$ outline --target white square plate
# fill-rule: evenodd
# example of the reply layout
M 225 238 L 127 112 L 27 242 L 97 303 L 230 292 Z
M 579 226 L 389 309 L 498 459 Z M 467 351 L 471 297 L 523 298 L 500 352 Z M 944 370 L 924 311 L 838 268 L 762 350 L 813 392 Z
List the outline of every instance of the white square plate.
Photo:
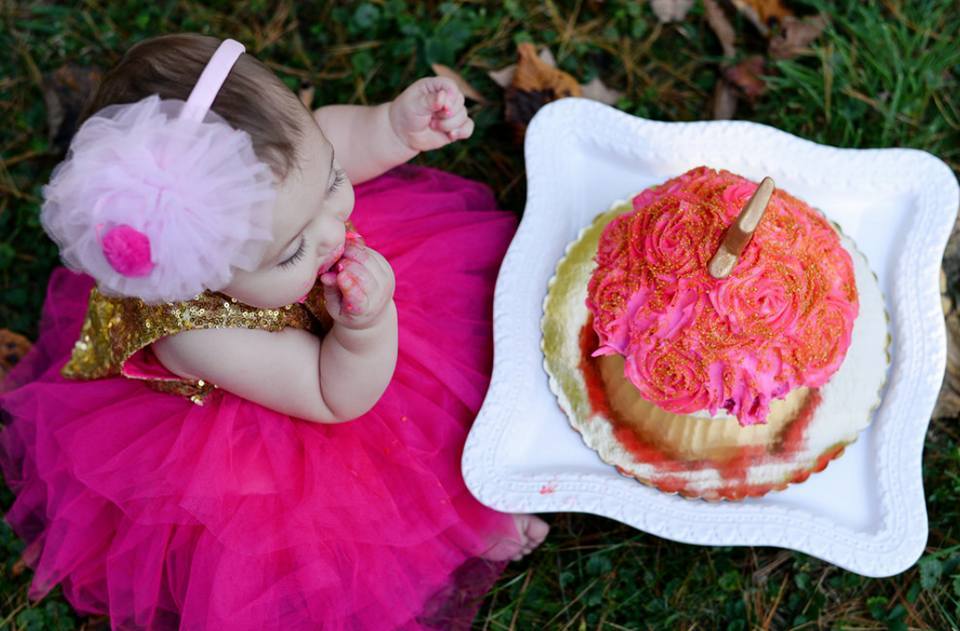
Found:
M 929 534 L 920 466 L 924 437 L 945 367 L 945 332 L 939 296 L 939 267 L 960 199 L 956 180 L 947 165 L 927 153 L 909 149 L 849 150 L 816 144 L 767 126 L 743 121 L 664 123 L 641 119 L 589 100 L 564 99 L 543 107 L 528 128 L 525 147 L 528 197 L 523 219 L 505 258 L 497 282 L 494 307 L 495 360 L 490 389 L 465 445 L 462 466 L 467 486 L 481 502 L 504 512 L 585 512 L 610 517 L 657 536 L 688 543 L 711 545 L 770 545 L 802 551 L 866 576 L 889 576 L 909 568 L 921 554 Z M 769 174 L 782 188 L 822 210 L 855 240 L 878 276 L 891 317 L 892 363 L 883 399 L 870 427 L 828 469 L 784 490 L 738 502 L 706 502 L 665 494 L 621 475 L 589 449 L 571 427 L 549 388 L 540 347 L 542 306 L 548 283 L 569 241 L 614 200 L 624 198 L 701 164 L 730 170 L 755 180 Z

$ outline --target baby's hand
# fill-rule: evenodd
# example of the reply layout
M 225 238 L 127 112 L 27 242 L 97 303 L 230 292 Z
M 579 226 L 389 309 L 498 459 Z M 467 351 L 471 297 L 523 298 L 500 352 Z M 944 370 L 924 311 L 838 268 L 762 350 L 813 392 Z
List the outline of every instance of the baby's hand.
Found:
M 320 278 L 323 288 L 327 309 L 334 321 L 352 329 L 365 329 L 373 325 L 384 311 L 392 298 L 395 286 L 393 271 L 383 256 L 356 240 L 350 239 L 347 243 L 343 255 L 330 272 L 323 273 Z
M 472 133 L 474 124 L 467 114 L 464 104 L 464 95 L 451 79 L 439 77 L 422 78 L 413 83 L 390 104 L 389 116 L 392 128 L 398 137 L 411 149 L 418 151 L 425 151 L 438 148 L 457 140 L 468 138 Z

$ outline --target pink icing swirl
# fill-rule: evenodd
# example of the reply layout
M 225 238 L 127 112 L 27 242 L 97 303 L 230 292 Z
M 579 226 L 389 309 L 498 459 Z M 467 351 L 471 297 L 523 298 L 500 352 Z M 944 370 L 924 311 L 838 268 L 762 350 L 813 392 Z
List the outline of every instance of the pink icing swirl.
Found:
M 646 399 L 673 413 L 686 414 L 706 409 L 715 414 L 721 407 L 737 417 L 742 426 L 765 422 L 771 400 L 784 397 L 796 387 L 820 387 L 837 371 L 848 349 L 858 305 L 852 260 L 841 245 L 838 234 L 820 214 L 783 190 L 777 189 L 752 239 L 729 278 L 717 280 L 706 269 L 726 230 L 758 185 L 730 172 L 699 167 L 634 197 L 632 211 L 609 222 L 601 237 L 596 258 L 597 266 L 589 282 L 587 301 L 600 342 L 596 355 L 619 353 L 625 357 L 625 375 Z

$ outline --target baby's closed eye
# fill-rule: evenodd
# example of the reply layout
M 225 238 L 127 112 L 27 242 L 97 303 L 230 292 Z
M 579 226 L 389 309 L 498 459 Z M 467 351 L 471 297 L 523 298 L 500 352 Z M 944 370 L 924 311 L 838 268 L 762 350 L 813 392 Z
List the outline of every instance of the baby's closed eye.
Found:
M 300 240 L 298 249 L 293 254 L 279 263 L 278 266 L 282 268 L 286 268 L 294 265 L 303 258 L 307 248 L 307 243 L 305 235 L 303 235 Z
M 334 177 L 327 191 L 327 196 L 332 196 L 339 190 L 346 181 L 346 174 L 344 170 L 338 167 L 334 173 Z

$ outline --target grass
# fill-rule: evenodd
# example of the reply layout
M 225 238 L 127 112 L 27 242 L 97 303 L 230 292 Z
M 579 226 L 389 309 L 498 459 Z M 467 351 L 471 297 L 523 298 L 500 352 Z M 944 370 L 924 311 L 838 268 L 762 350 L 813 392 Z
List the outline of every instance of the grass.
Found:
M 166 1 L 151 4 L 86 0 L 69 4 L 7 2 L 0 8 L 0 97 L 0 325 L 34 337 L 47 276 L 58 257 L 37 223 L 41 187 L 62 155 L 48 137 L 41 76 L 67 63 L 109 68 L 129 45 L 148 36 L 175 31 L 197 31 L 240 39 L 294 88 L 305 82 L 316 86 L 316 102 L 373 103 L 390 98 L 411 80 L 430 73 L 429 63 L 442 63 L 460 70 L 492 103 L 471 109 L 478 126 L 472 139 L 419 159 L 492 184 L 504 207 L 522 210 L 525 193 L 521 150 L 503 119 L 502 92 L 485 74 L 514 61 L 516 42 L 531 41 L 551 47 L 561 67 L 585 82 L 596 76 L 626 94 L 617 106 L 633 114 L 661 120 L 708 119 L 721 51 L 698 2 L 685 22 L 660 26 L 647 4 L 635 1 L 405 3 L 397 1 L 335 3 Z M 924 455 L 924 480 L 930 524 L 928 548 L 918 565 L 895 578 L 867 579 L 802 554 L 770 548 L 709 548 L 672 543 L 598 517 L 569 514 L 548 516 L 554 530 L 548 542 L 524 562 L 512 564 L 486 600 L 475 625 L 481 629 L 799 628 L 957 628 L 960 624 L 960 437 L 955 418 L 932 421 Z M 815 141 L 845 147 L 913 147 L 931 152 L 960 172 L 960 16 L 951 2 L 846 2 L 839 9 L 821 0 L 789 3 L 801 13 L 828 12 L 831 23 L 806 56 L 767 65 L 767 94 L 739 108 L 737 117 L 766 123 Z M 56 591 L 39 603 L 28 603 L 25 592 L 32 573 L 14 565 L 22 545 L 4 524 L 0 525 L 0 629 L 67 629 L 103 623 L 76 616 Z M 763 52 L 763 40 L 742 17 L 735 20 L 740 54 Z M 0 506 L 8 508 L 13 496 L 2 488 Z M 951 293 L 958 298 L 957 278 L 951 278 Z

